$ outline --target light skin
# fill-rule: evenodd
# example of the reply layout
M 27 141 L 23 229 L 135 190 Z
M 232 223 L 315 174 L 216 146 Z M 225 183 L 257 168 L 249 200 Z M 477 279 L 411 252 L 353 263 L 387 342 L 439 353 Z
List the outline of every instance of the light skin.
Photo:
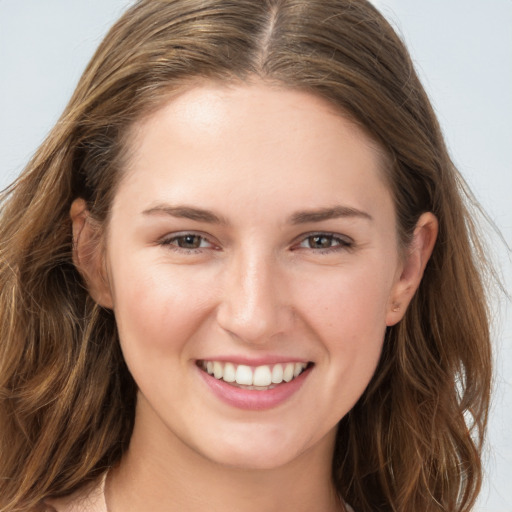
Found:
M 341 506 L 331 482 L 330 470 L 337 423 L 355 404 L 373 375 L 380 356 L 386 327 L 399 322 L 418 286 L 435 241 L 438 223 L 430 212 L 420 216 L 410 248 L 399 249 L 393 202 L 383 174 L 383 156 L 373 141 L 326 102 L 311 95 L 260 83 L 228 85 L 205 83 L 184 92 L 134 127 L 130 163 L 114 198 L 103 247 L 97 248 L 95 228 L 81 199 L 74 202 L 71 211 L 76 242 L 75 262 L 85 277 L 95 301 L 115 312 L 124 356 L 139 388 L 135 427 L 128 453 L 110 477 L 107 492 L 110 511 L 159 511 L 337 511 Z M 309 363 L 298 388 L 273 406 L 250 410 L 233 404 L 213 392 L 201 363 L 216 360 L 263 364 L 280 361 Z

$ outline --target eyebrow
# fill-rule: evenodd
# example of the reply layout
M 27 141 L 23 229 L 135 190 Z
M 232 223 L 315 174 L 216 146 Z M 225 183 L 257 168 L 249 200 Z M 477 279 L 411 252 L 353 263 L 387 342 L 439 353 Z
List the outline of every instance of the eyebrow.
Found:
M 330 219 L 355 217 L 369 220 L 373 220 L 372 216 L 366 212 L 351 207 L 343 206 L 336 206 L 332 207 L 322 208 L 296 212 L 289 217 L 288 223 L 295 225 L 309 223 L 321 222 Z M 167 215 L 179 218 L 184 218 L 200 222 L 204 222 L 214 224 L 227 225 L 228 221 L 209 210 L 200 208 L 183 205 L 175 206 L 164 204 L 159 204 L 143 211 L 143 215 Z
M 162 204 L 147 209 L 142 212 L 145 215 L 154 215 L 163 214 L 175 217 L 188 219 L 200 222 L 204 222 L 214 224 L 220 224 L 224 225 L 228 223 L 224 218 L 220 217 L 214 213 L 212 211 L 200 208 L 187 206 L 183 205 L 177 206 Z
M 360 218 L 372 221 L 373 217 L 366 212 L 351 207 L 343 206 L 336 206 L 332 207 L 301 211 L 294 213 L 290 218 L 289 223 L 297 225 L 298 224 L 319 222 L 331 219 L 353 217 Z

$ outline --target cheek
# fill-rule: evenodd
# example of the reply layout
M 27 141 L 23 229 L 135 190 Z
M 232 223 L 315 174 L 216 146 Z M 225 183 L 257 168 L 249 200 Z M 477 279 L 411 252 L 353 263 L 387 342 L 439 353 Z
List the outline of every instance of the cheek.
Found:
M 370 377 L 379 359 L 386 327 L 386 313 L 393 280 L 387 267 L 375 261 L 375 265 L 366 265 L 360 268 L 342 269 L 305 281 L 297 292 L 298 300 L 302 301 L 299 307 L 308 325 L 311 326 L 326 348 L 329 358 L 338 360 L 334 368 L 342 368 L 350 372 L 362 372 Z
M 359 264 L 343 268 L 331 269 L 327 272 L 311 273 L 308 279 L 297 280 L 297 286 L 294 290 L 298 315 L 315 340 L 318 348 L 318 376 L 322 390 L 322 394 L 316 394 L 314 398 L 318 414 L 325 414 L 325 421 L 329 424 L 335 424 L 352 408 L 363 393 L 374 374 L 381 355 L 386 326 L 385 320 L 387 303 L 393 280 L 388 267 L 377 261 L 367 264 Z
M 392 285 L 392 277 L 382 268 L 368 266 L 362 269 L 355 267 L 337 270 L 303 280 L 296 295 L 302 302 L 304 312 L 310 310 L 316 319 L 314 322 L 327 329 L 331 328 L 339 331 L 340 326 L 347 326 L 352 325 L 353 329 L 343 329 L 344 334 L 363 332 L 376 326 L 381 330 L 385 327 L 385 318 Z
M 172 351 L 173 356 L 182 349 L 201 323 L 207 305 L 204 294 L 196 284 L 200 276 L 191 277 L 187 270 L 171 273 L 166 265 L 142 263 L 138 265 L 136 259 L 132 264 L 125 262 L 113 272 L 114 292 L 114 310 L 121 343 L 127 361 L 134 358 L 147 359 L 152 356 L 165 358 Z

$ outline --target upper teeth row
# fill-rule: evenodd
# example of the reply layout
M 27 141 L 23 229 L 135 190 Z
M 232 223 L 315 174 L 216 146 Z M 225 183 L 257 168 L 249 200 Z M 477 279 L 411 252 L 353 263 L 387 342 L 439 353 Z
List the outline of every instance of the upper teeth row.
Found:
M 252 367 L 245 365 L 235 365 L 235 363 L 214 361 L 203 361 L 202 366 L 208 373 L 217 379 L 221 379 L 228 383 L 235 382 L 240 385 L 257 386 L 269 386 L 272 384 L 279 384 L 284 381 L 289 382 L 296 377 L 307 367 L 307 363 L 295 363 L 291 362 L 282 364 L 276 364 L 272 366 L 266 365 Z

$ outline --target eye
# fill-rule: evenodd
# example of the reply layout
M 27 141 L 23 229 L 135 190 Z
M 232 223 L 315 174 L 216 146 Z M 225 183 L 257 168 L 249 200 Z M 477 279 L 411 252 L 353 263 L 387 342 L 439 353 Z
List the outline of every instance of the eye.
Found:
M 307 237 L 300 246 L 306 246 L 313 249 L 324 249 L 332 247 L 336 242 L 333 236 L 320 234 L 322 235 L 315 235 Z
M 204 238 L 198 235 L 191 234 L 187 234 L 182 236 L 176 237 L 171 241 L 180 248 L 189 249 L 195 249 L 200 248 L 205 241 Z
M 303 238 L 300 242 L 297 247 L 306 249 L 319 250 L 325 252 L 332 250 L 340 250 L 349 248 L 354 244 L 351 240 L 334 234 L 324 233 L 314 233 Z
M 184 234 L 179 234 L 169 237 L 163 239 L 160 243 L 162 245 L 169 246 L 177 250 L 193 251 L 205 248 L 210 248 L 214 245 L 205 237 L 195 233 L 182 233 Z

